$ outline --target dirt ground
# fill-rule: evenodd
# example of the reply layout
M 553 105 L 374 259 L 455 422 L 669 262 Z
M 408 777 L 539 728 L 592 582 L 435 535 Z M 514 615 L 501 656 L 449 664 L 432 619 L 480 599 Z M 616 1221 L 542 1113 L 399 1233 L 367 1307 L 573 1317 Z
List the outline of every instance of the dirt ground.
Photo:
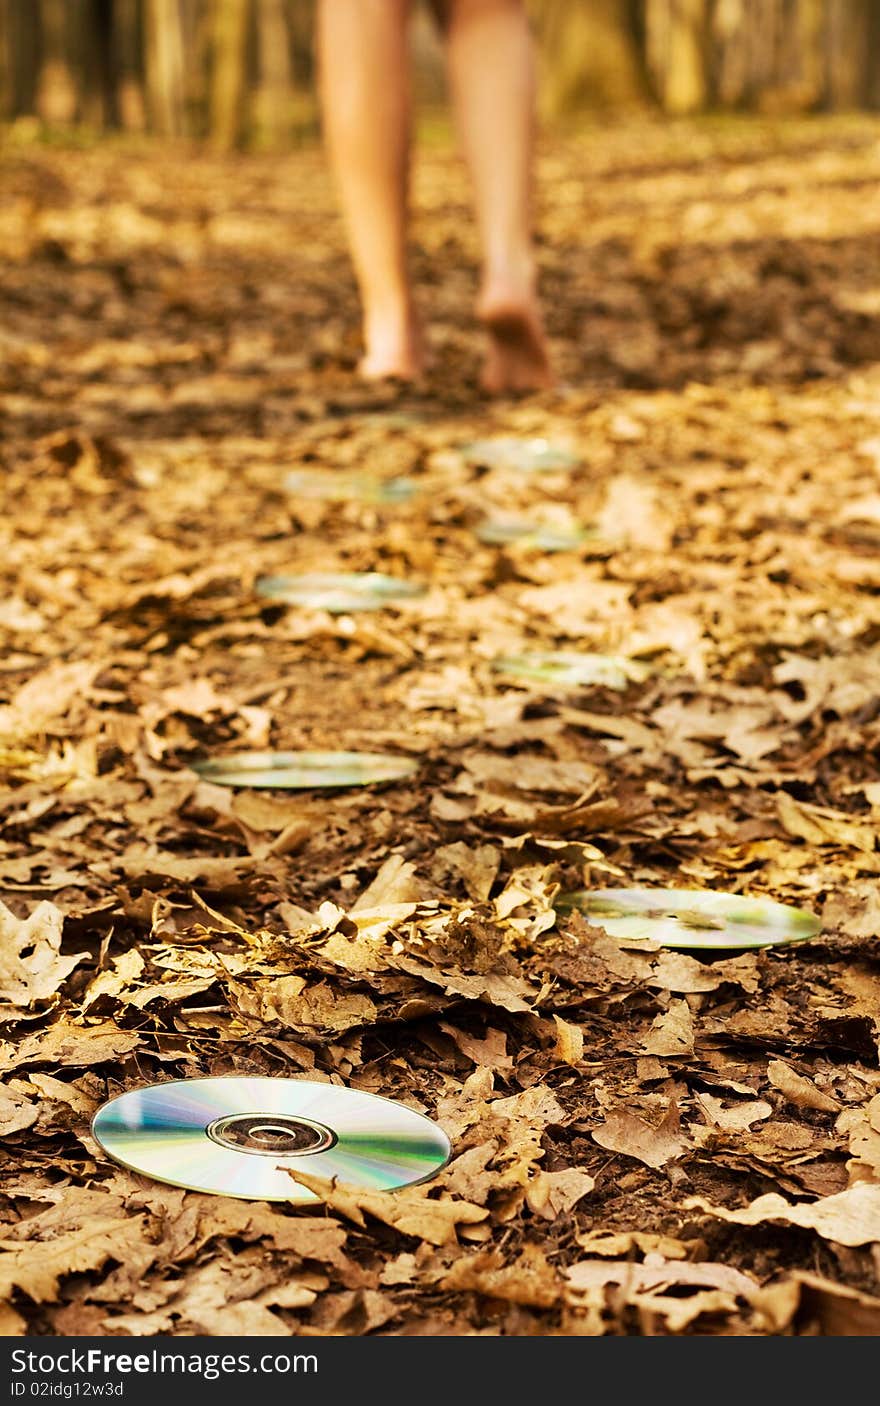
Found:
M 418 163 L 415 269 L 437 364 L 420 390 L 357 383 L 357 307 L 332 193 L 318 152 L 227 161 L 156 148 L 7 145 L 0 159 L 0 453 L 3 471 L 0 931 L 3 1329 L 7 1334 L 500 1335 L 832 1335 L 880 1332 L 880 896 L 880 486 L 880 122 L 848 120 L 596 128 L 548 145 L 541 160 L 541 262 L 560 391 L 523 401 L 489 402 L 475 389 L 480 346 L 471 318 L 476 253 L 462 171 L 447 145 L 430 142 Z M 185 1192 L 117 1168 L 89 1136 L 90 1115 L 106 1098 L 157 1080 L 260 1073 L 339 1083 L 396 1099 L 440 1121 L 453 1141 L 453 1161 L 433 1182 L 391 1195 L 318 1184 L 307 1209 Z M 635 885 L 711 888 L 791 902 L 822 917 L 822 935 L 807 944 L 708 959 L 625 942 L 553 907 L 559 891 Z M 419 763 L 408 781 L 336 792 L 229 789 L 199 779 L 192 762 L 267 747 L 393 752 Z M 427 593 L 376 613 L 334 615 L 261 598 L 259 576 L 315 570 L 380 570 L 425 584 Z M 498 656 L 555 649 L 608 653 L 629 660 L 625 688 L 515 681 L 492 669 Z M 576 466 L 539 474 L 485 467 L 465 446 L 497 435 L 540 436 L 570 447 Z M 509 514 L 559 531 L 588 526 L 565 550 L 480 541 L 481 522 Z M 408 502 L 346 499 L 350 472 L 416 481 Z M 297 469 L 337 476 L 342 502 L 292 491 L 285 477 Z

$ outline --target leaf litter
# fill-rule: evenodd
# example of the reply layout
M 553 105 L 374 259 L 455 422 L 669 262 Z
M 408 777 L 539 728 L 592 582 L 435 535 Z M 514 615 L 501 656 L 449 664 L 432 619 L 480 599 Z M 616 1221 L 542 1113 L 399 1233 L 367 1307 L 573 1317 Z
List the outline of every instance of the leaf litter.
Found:
M 2 157 L 2 463 L 4 471 L 0 840 L 0 1133 L 6 1149 L 0 1261 L 4 1333 L 346 1335 L 875 1335 L 880 1327 L 880 1196 L 877 699 L 880 680 L 877 507 L 880 331 L 868 304 L 878 251 L 876 125 L 852 118 L 771 129 L 733 122 L 693 149 L 686 131 L 620 126 L 598 143 L 569 139 L 544 152 L 543 270 L 562 393 L 491 406 L 472 390 L 477 353 L 459 280 L 437 281 L 438 365 L 426 390 L 357 384 L 354 295 L 326 173 L 308 148 L 277 162 L 44 148 Z M 453 1158 L 431 1183 L 386 1195 L 312 1181 L 323 1214 L 176 1190 L 108 1164 L 88 1129 L 105 1099 L 155 1080 L 227 1074 L 321 1079 L 396 1099 L 440 1122 L 453 1141 Z M 819 913 L 822 929 L 803 945 L 707 959 L 604 930 L 596 916 L 560 910 L 559 894 L 631 887 L 719 891 Z M 393 754 L 410 773 L 374 787 L 296 792 L 217 786 L 194 769 L 208 756 L 340 752 Z M 374 574 L 429 587 L 381 614 L 331 612 L 259 596 L 258 580 L 295 573 Z M 441 259 L 473 269 L 459 166 L 438 147 L 424 158 L 425 240 Z M 560 656 L 619 662 L 567 680 L 505 677 L 495 661 Z M 479 524 L 504 516 L 543 527 L 544 542 L 480 543 Z M 487 464 L 466 445 L 518 443 L 541 470 Z M 828 199 L 818 213 L 804 174 L 820 147 Z

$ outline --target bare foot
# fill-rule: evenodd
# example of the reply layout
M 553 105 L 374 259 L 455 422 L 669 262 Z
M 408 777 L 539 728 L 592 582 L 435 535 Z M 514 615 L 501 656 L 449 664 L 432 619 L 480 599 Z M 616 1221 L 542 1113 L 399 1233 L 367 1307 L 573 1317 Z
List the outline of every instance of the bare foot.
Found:
M 489 291 L 481 297 L 477 310 L 478 316 L 488 333 L 489 345 L 481 381 L 483 388 L 491 394 L 549 389 L 554 383 L 539 305 L 535 295 L 514 295 Z
M 362 378 L 372 381 L 391 379 L 406 381 L 415 381 L 423 374 L 426 361 L 421 333 L 415 318 L 410 316 L 402 323 L 398 321 L 365 325 L 365 339 L 366 351 L 359 364 L 358 370 Z

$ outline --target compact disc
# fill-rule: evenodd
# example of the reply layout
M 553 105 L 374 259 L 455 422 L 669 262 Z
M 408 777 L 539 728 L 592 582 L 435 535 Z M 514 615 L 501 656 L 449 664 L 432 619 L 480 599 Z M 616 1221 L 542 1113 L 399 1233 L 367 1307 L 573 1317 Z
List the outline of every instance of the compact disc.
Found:
M 269 751 L 238 753 L 192 763 L 192 769 L 206 780 L 225 786 L 295 789 L 341 788 L 375 784 L 402 779 L 414 773 L 419 764 L 413 758 L 388 754 L 352 752 Z
M 364 473 L 319 470 L 294 470 L 285 475 L 284 488 L 292 494 L 304 498 L 334 502 L 358 501 L 369 504 L 395 504 L 409 501 L 417 490 L 417 483 L 406 477 L 382 478 Z
M 616 938 L 652 941 L 669 948 L 724 951 L 767 947 L 810 940 L 820 932 L 820 920 L 808 911 L 767 899 L 704 890 L 635 888 L 582 891 L 560 895 L 556 905 L 559 911 L 579 911 L 592 923 Z
M 559 472 L 578 467 L 580 460 L 566 445 L 543 438 L 519 438 L 511 436 L 475 441 L 462 446 L 462 453 L 469 463 L 493 469 L 510 470 L 526 473 Z
M 249 1199 L 310 1203 L 318 1198 L 288 1175 L 290 1169 L 369 1190 L 387 1190 L 427 1180 L 446 1164 L 452 1150 L 446 1134 L 426 1116 L 387 1099 L 330 1084 L 269 1077 L 223 1077 L 173 1081 L 147 1086 L 114 1098 L 100 1108 L 92 1121 L 92 1135 L 109 1156 L 129 1169 L 185 1189 Z
M 523 547 L 550 553 L 575 550 L 596 537 L 594 532 L 576 524 L 560 525 L 530 521 L 511 517 L 498 517 L 485 520 L 476 528 L 476 535 L 481 542 L 491 545 L 517 544 Z
M 359 611 L 377 610 L 397 601 L 415 598 L 425 594 L 425 586 L 375 572 L 358 573 L 310 573 L 260 577 L 256 583 L 256 591 L 261 596 L 284 603 L 324 610 L 334 614 L 346 614 Z
M 535 652 L 496 658 L 492 663 L 493 670 L 510 678 L 518 678 L 553 687 L 575 687 L 598 686 L 624 691 L 631 681 L 640 682 L 648 678 L 649 670 L 644 664 L 622 656 L 582 652 Z

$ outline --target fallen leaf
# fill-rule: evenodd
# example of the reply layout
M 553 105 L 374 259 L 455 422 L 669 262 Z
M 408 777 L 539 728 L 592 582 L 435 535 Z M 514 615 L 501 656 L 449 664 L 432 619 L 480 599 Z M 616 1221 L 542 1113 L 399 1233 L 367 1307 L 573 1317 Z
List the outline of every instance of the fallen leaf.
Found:
M 119 1058 L 137 1048 L 141 1043 L 141 1035 L 121 1030 L 110 1021 L 81 1026 L 62 1019 L 39 1033 L 28 1037 L 16 1045 L 6 1043 L 0 1044 L 0 1072 L 23 1066 L 41 1063 L 86 1068 Z
M 659 1058 L 674 1058 L 692 1055 L 694 1051 L 694 1029 L 692 1016 L 686 1000 L 671 1001 L 667 1011 L 656 1017 L 647 1036 L 642 1043 L 641 1050 L 648 1055 L 653 1055 Z
M 529 1180 L 526 1191 L 526 1202 L 533 1214 L 549 1220 L 566 1213 L 595 1188 L 595 1178 L 581 1168 L 570 1168 L 552 1172 L 538 1170 Z
M 33 1125 L 39 1117 L 39 1108 L 25 1096 L 0 1085 L 0 1138 L 23 1130 Z
M 754 1123 L 767 1119 L 773 1114 L 773 1106 L 764 1100 L 755 1100 L 735 1102 L 726 1107 L 720 1100 L 707 1093 L 699 1093 L 696 1098 L 696 1102 L 706 1118 L 707 1123 L 728 1133 L 739 1133 L 749 1130 Z
M 774 1060 L 768 1064 L 768 1077 L 771 1084 L 782 1092 L 788 1102 L 798 1107 L 809 1108 L 825 1112 L 840 1112 L 840 1105 L 837 1100 L 821 1091 L 809 1080 L 798 1074 L 782 1061 Z
M 791 1203 L 776 1193 L 763 1194 L 745 1208 L 730 1210 L 712 1205 L 700 1197 L 689 1198 L 686 1205 L 715 1218 L 742 1225 L 756 1225 L 768 1222 L 781 1222 L 814 1230 L 825 1239 L 847 1246 L 858 1246 L 880 1241 L 880 1185 L 860 1182 L 844 1191 L 811 1203 Z
M 298 1171 L 290 1173 L 293 1180 L 309 1189 L 330 1209 L 336 1211 L 362 1228 L 366 1227 L 365 1213 L 398 1231 L 438 1246 L 456 1242 L 456 1226 L 478 1224 L 490 1214 L 483 1208 L 464 1201 L 449 1199 L 430 1199 L 427 1191 L 405 1189 L 396 1191 L 378 1192 L 346 1186 Z
M 670 1103 L 662 1122 L 654 1127 L 627 1110 L 618 1110 L 610 1113 L 602 1124 L 591 1132 L 592 1139 L 607 1150 L 631 1157 L 654 1169 L 658 1169 L 681 1157 L 691 1144 L 688 1138 L 680 1132 L 678 1112 L 674 1103 Z
M 37 1001 L 44 1001 L 53 996 L 70 973 L 89 954 L 83 953 L 61 956 L 60 951 L 64 915 L 54 904 L 44 901 L 35 908 L 27 919 L 20 920 L 0 901 L 0 999 L 17 1008 L 24 1008 Z
M 87 1226 L 56 1237 L 43 1243 L 19 1245 L 7 1240 L 0 1240 L 0 1298 L 7 1299 L 16 1286 L 37 1303 L 55 1300 L 61 1279 L 65 1276 L 99 1268 L 111 1259 L 123 1260 L 128 1247 L 141 1244 L 145 1219 L 140 1216 L 131 1219 L 127 1225 L 115 1219 L 96 1218 Z
M 557 1059 L 571 1065 L 575 1066 L 583 1059 L 584 1041 L 583 1031 L 578 1027 L 554 1014 L 553 1018 L 557 1034 L 553 1052 Z
M 536 1245 L 526 1244 L 518 1258 L 507 1265 L 497 1251 L 482 1252 L 459 1259 L 440 1282 L 440 1287 L 447 1292 L 471 1291 L 486 1297 L 539 1308 L 548 1308 L 554 1305 L 562 1295 L 563 1284 L 558 1271 L 548 1262 L 543 1251 Z

